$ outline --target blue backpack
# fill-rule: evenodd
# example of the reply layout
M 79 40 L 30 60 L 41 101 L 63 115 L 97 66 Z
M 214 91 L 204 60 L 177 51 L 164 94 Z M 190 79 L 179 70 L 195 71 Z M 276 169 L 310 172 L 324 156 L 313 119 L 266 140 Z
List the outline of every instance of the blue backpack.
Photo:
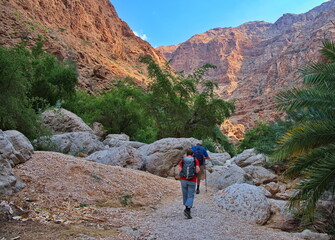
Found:
M 198 160 L 201 166 L 202 164 L 203 166 L 204 160 L 204 156 L 202 152 L 202 149 L 200 147 L 196 147 L 196 148 L 193 155 L 197 160 L 198 158 Z
M 182 160 L 182 171 L 180 173 L 180 177 L 185 177 L 187 179 L 192 179 L 196 174 L 196 167 L 195 158 L 193 157 L 184 157 Z

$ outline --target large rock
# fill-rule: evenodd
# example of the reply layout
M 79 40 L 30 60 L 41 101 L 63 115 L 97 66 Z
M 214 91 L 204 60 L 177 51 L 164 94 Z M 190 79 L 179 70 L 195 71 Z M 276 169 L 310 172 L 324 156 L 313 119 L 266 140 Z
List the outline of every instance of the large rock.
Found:
M 129 146 L 137 149 L 147 144 L 139 142 L 133 141 L 127 141 L 112 139 L 109 140 L 105 140 L 103 143 L 111 148 L 123 146 Z
M 75 114 L 65 109 L 61 108 L 55 108 L 47 110 L 46 111 L 42 113 L 42 119 L 44 124 L 47 129 L 51 131 L 52 134 L 58 134 L 70 132 L 86 132 L 93 133 L 93 130 L 79 117 Z
M 13 167 L 18 164 L 26 161 L 26 160 L 21 153 L 15 150 L 12 144 L 4 133 L 4 132 L 0 130 L 0 196 L 3 195 L 11 194 L 21 189 L 24 185 L 17 180 L 13 172 L 12 166 Z
M 86 158 L 84 159 L 87 160 L 92 161 L 108 165 L 118 166 L 128 168 L 137 169 L 141 169 L 143 165 L 143 159 L 136 149 L 128 145 L 124 145 L 116 148 L 106 150 L 98 151 L 92 154 Z
M 234 184 L 218 192 L 214 197 L 214 201 L 221 207 L 228 211 L 233 212 L 243 218 L 250 222 L 258 224 L 265 224 L 268 220 L 270 216 L 271 210 L 271 206 L 268 200 L 265 196 L 262 190 L 255 186 L 247 184 Z
M 35 146 L 39 150 L 46 150 L 59 152 L 67 154 L 75 155 L 80 152 L 82 153 L 91 154 L 94 152 L 102 150 L 106 148 L 104 144 L 100 141 L 98 136 L 87 132 L 74 132 L 70 133 L 67 133 L 54 135 L 50 137 L 42 137 L 33 141 Z
M 210 159 L 206 160 L 207 166 L 209 168 L 211 168 L 213 166 L 223 166 L 225 164 L 227 160 L 231 159 L 231 158 L 230 154 L 226 152 L 220 153 L 213 153 L 209 152 L 209 155 Z
M 108 131 L 104 130 L 104 129 L 103 125 L 101 123 L 97 122 L 93 122 L 92 126 L 92 130 L 94 134 L 100 137 L 103 137 L 106 133 Z
M 9 162 L 0 151 L 0 196 L 5 195 L 12 194 L 13 192 L 17 181 L 15 176 L 14 175 L 13 170 Z
M 296 228 L 296 222 L 294 219 L 294 214 L 289 210 L 288 206 L 288 202 L 283 200 L 269 199 L 268 199 L 271 205 L 271 216 L 267 224 L 270 227 L 287 231 L 294 231 L 294 228 Z
M 255 185 L 265 184 L 275 181 L 276 181 L 278 176 L 265 168 L 260 166 L 248 166 L 243 168 L 243 170 L 247 173 L 252 176 Z
M 190 148 L 200 142 L 199 140 L 192 138 L 166 138 L 157 141 L 151 144 L 144 145 L 138 149 L 144 160 L 144 168 L 150 173 L 164 177 L 174 177 L 174 167 L 178 164 L 185 153 L 186 149 Z
M 3 157 L 3 158 L 9 162 L 12 167 L 16 166 L 17 164 L 24 163 L 27 159 L 19 152 L 15 149 L 12 143 L 5 133 L 4 132 L 0 130 L 0 153 Z
M 26 161 L 30 159 L 32 154 L 33 154 L 33 147 L 31 143 L 28 138 L 21 133 L 15 130 L 6 130 L 8 131 L 4 131 L 4 133 L 12 144 L 15 150 L 19 152 L 23 157 L 25 160 Z
M 295 234 L 298 237 L 302 239 L 309 240 L 331 240 L 332 238 L 328 235 L 323 233 L 319 233 L 313 232 L 307 229 L 306 228 L 303 232 Z
M 104 142 L 106 145 L 110 142 L 108 141 L 114 140 L 125 141 L 129 141 L 130 139 L 131 138 L 127 135 L 123 133 L 119 134 L 108 134 L 105 139 Z
M 258 154 L 255 149 L 247 149 L 240 154 L 232 158 L 231 161 L 241 167 L 245 167 L 251 165 L 262 165 L 266 162 L 266 158 L 265 155 L 261 154 Z
M 252 183 L 252 181 L 251 176 L 246 173 L 243 169 L 238 166 L 234 164 L 228 164 L 230 165 L 221 166 L 217 166 L 213 167 L 212 172 L 207 174 L 207 179 L 208 185 L 213 187 L 214 189 L 219 190 L 223 189 L 231 185 L 238 183 Z

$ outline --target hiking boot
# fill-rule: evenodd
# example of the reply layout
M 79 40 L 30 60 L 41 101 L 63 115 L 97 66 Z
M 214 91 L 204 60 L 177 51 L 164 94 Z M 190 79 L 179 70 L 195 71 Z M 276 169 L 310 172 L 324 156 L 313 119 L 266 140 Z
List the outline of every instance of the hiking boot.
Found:
M 200 190 L 198 188 L 196 191 L 196 194 L 199 194 L 200 192 Z
M 185 209 L 184 212 L 184 216 L 188 219 L 192 219 L 190 209 Z

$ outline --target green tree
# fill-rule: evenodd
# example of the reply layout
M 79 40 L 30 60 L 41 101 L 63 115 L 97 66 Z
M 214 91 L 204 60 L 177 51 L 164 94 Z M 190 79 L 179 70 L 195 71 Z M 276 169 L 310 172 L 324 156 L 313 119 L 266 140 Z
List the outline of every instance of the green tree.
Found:
M 36 110 L 50 106 L 54 106 L 58 101 L 62 101 L 68 98 L 72 98 L 75 94 L 75 88 L 78 83 L 77 79 L 78 75 L 74 67 L 74 65 L 67 61 L 63 62 L 58 61 L 54 56 L 47 53 L 42 49 L 43 44 L 39 42 L 33 47 L 29 57 L 30 65 L 29 79 L 31 83 L 31 89 L 28 95 L 32 100 L 33 105 Z
M 334 116 L 335 103 L 335 43 L 326 39 L 323 43 L 323 47 L 320 52 L 326 60 L 325 62 L 315 62 L 308 65 L 299 70 L 303 77 L 303 87 L 294 89 L 280 93 L 277 98 L 279 109 L 289 112 L 300 111 L 300 118 L 291 129 L 284 134 L 274 155 L 275 160 L 281 160 L 286 159 L 289 165 L 286 173 L 290 176 L 295 177 L 299 176 L 303 179 L 297 186 L 297 193 L 290 199 L 291 207 L 297 207 L 308 220 L 312 217 L 318 201 L 323 194 L 327 191 L 334 195 L 335 190 L 335 114 Z
M 97 120 L 107 127 L 107 130 L 112 133 L 124 133 L 131 136 L 132 140 L 142 141 L 147 143 L 155 141 L 157 133 L 153 126 L 154 124 L 153 119 L 147 111 L 146 104 L 146 95 L 141 87 L 137 86 L 133 83 L 129 83 L 130 79 L 125 82 L 120 82 L 108 92 L 105 92 L 102 96 L 100 105 L 101 113 Z
M 0 101 L 1 102 L 0 109 L 0 129 L 5 130 L 10 130 L 15 129 L 21 132 L 31 139 L 37 136 L 43 130 L 39 127 L 38 118 L 33 109 L 30 101 L 27 95 L 31 86 L 24 67 L 29 65 L 29 59 L 26 57 L 30 55 L 26 49 L 21 47 L 15 48 L 10 48 L 0 47 L 0 84 L 1 88 Z
M 208 137 L 212 137 L 214 128 L 222 123 L 224 119 L 230 116 L 234 109 L 234 105 L 219 98 L 215 93 L 216 84 L 203 78 L 205 74 L 209 69 L 214 69 L 215 66 L 207 64 L 198 68 L 193 73 L 186 76 L 183 73 L 177 74 L 172 73 L 168 67 L 162 68 L 155 63 L 151 57 L 146 56 L 140 60 L 148 65 L 149 78 L 153 79 L 148 89 L 149 112 L 153 115 L 158 131 L 158 138 L 171 137 L 195 137 L 199 139 L 204 139 Z

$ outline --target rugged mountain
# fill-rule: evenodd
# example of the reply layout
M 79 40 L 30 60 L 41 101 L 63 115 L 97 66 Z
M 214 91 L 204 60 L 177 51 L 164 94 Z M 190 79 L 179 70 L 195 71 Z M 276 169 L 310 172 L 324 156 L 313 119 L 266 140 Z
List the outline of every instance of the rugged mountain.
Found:
M 220 28 L 212 29 L 204 33 L 198 34 L 177 46 L 159 47 L 158 50 L 162 52 L 168 60 L 172 59 L 171 66 L 178 71 L 190 72 L 198 66 L 208 63 L 216 65 L 218 69 L 210 71 L 207 77 L 219 84 L 218 92 L 224 99 L 236 101 L 236 111 L 231 120 L 234 124 L 242 124 L 248 128 L 254 125 L 257 120 L 263 121 L 272 119 L 279 114 L 274 111 L 273 98 L 278 91 L 296 86 L 301 82 L 296 71 L 298 67 L 319 58 L 318 51 L 322 45 L 321 40 L 325 38 L 333 39 L 335 35 L 334 21 L 335 17 L 335 1 L 331 0 L 321 5 L 304 14 L 285 14 L 273 24 L 265 22 L 249 22 L 234 28 Z
M 60 59 L 69 59 L 76 62 L 80 75 L 80 87 L 91 91 L 108 88 L 111 79 L 121 79 L 127 76 L 132 77 L 143 83 L 146 79 L 146 67 L 138 61 L 139 56 L 149 54 L 159 63 L 165 62 L 164 57 L 154 49 L 145 41 L 136 36 L 126 23 L 121 20 L 109 0 L 0 0 L 1 5 L 0 14 L 0 45 L 10 46 L 15 44 L 21 40 L 30 40 L 31 44 L 39 38 L 43 39 L 44 45 L 47 51 L 55 55 Z

